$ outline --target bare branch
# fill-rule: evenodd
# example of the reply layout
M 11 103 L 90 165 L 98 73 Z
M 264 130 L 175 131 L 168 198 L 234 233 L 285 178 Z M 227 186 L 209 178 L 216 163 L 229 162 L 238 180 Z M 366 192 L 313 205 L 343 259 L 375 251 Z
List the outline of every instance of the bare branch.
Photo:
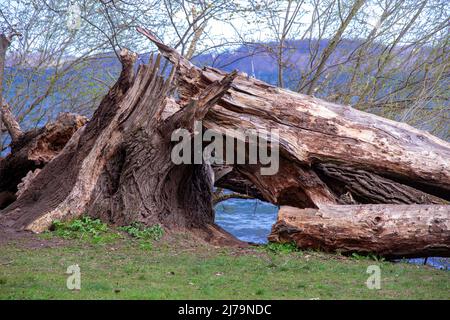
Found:
M 13 143 L 17 141 L 23 136 L 23 132 L 19 124 L 16 120 L 12 113 L 10 108 L 5 99 L 2 99 L 1 114 L 1 119 L 6 127 L 7 130 L 11 137 L 11 139 Z

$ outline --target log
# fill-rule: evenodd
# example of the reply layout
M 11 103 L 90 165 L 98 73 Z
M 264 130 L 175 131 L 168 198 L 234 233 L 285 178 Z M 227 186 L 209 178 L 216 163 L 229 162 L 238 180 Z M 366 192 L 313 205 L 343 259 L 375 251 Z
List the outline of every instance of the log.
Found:
M 365 229 L 354 240 L 356 244 L 347 246 L 344 240 L 328 247 L 320 244 L 333 234 L 334 216 L 330 215 L 319 228 L 332 228 L 332 233 L 316 233 L 318 244 L 305 242 L 304 247 L 364 253 L 369 252 L 386 256 L 424 256 L 435 255 L 448 256 L 450 252 L 448 225 L 450 205 L 434 205 L 419 207 L 414 204 L 447 204 L 450 199 L 450 144 L 413 127 L 357 110 L 349 106 L 341 106 L 273 86 L 239 73 L 229 90 L 207 114 L 203 122 L 204 127 L 226 135 L 233 129 L 246 128 L 267 131 L 274 129 L 279 130 L 280 146 L 280 171 L 272 176 L 261 176 L 260 165 L 232 165 L 232 169 L 218 179 L 215 185 L 260 198 L 278 205 L 289 205 L 308 210 L 320 210 L 328 208 L 337 208 L 333 212 L 348 212 L 349 227 L 341 232 L 342 239 L 351 238 L 358 229 L 359 224 L 352 225 L 352 215 L 362 208 L 376 208 L 376 213 L 385 213 L 382 219 L 394 230 L 410 223 L 417 238 L 409 239 L 411 235 L 407 229 L 398 238 L 387 236 L 383 233 L 372 233 Z M 206 86 L 224 76 L 223 71 L 211 67 L 197 68 L 172 49 L 166 46 L 150 33 L 143 30 L 144 34 L 157 45 L 161 53 L 178 67 L 176 77 L 178 93 L 182 101 L 199 92 Z M 360 217 L 360 225 L 371 225 L 371 214 Z M 281 225 L 276 223 L 270 240 L 282 241 L 276 228 Z M 365 242 L 359 238 L 366 233 L 373 241 Z M 304 233 L 306 238 L 315 231 L 308 230 Z M 359 203 L 382 205 L 352 206 Z M 404 203 L 408 206 L 391 205 Z M 426 218 L 429 223 L 420 223 Z
M 356 207 L 345 204 L 379 204 L 377 211 L 390 213 L 392 204 L 404 203 L 401 213 L 406 216 L 409 207 L 415 213 L 416 204 L 427 204 L 426 213 L 429 219 L 448 219 L 448 201 L 450 197 L 450 143 L 407 125 L 356 110 L 278 88 L 236 72 L 228 73 L 209 67 L 201 69 L 193 65 L 174 50 L 160 42 L 150 31 L 138 27 L 140 32 L 157 45 L 162 55 L 174 64 L 170 75 L 165 77 L 160 70 L 161 56 L 153 56 L 135 72 L 136 54 L 124 49 L 120 52 L 122 71 L 116 83 L 102 100 L 92 119 L 72 136 L 61 152 L 36 174 L 28 175 L 21 185 L 20 197 L 0 212 L 0 226 L 41 232 L 49 228 L 55 219 L 67 220 L 87 214 L 116 225 L 124 225 L 136 221 L 149 225 L 158 223 L 171 232 L 187 230 L 213 242 L 237 244 L 237 240 L 214 224 L 213 198 L 212 194 L 213 184 L 281 205 L 318 210 L 325 208 L 347 208 L 352 213 Z M 248 145 L 246 138 L 232 129 L 256 129 L 263 132 L 277 130 L 280 143 L 279 171 L 272 175 L 261 174 L 262 164 L 227 164 L 220 168 L 209 163 L 175 165 L 170 157 L 173 144 L 170 138 L 175 129 L 185 128 L 195 137 L 195 121 L 202 121 L 203 126 L 225 136 L 230 135 Z M 426 229 L 429 225 L 419 223 L 420 236 L 427 237 Z M 399 215 L 387 215 L 388 222 L 396 225 Z M 410 248 L 413 254 L 427 254 L 432 252 Z M 387 247 L 396 247 L 396 243 L 385 243 Z M 441 250 L 448 251 L 448 245 Z
M 426 132 L 414 128 L 406 124 L 393 121 L 346 106 L 338 105 L 316 98 L 273 86 L 243 74 L 238 74 L 227 94 L 209 111 L 203 122 L 204 127 L 226 135 L 230 130 L 243 128 L 264 131 L 279 129 L 281 164 L 279 173 L 267 180 L 254 175 L 261 167 L 234 165 L 232 177 L 239 175 L 256 187 L 265 200 L 281 205 L 287 204 L 299 207 L 318 207 L 322 204 L 349 202 L 344 197 L 348 192 L 357 203 L 404 203 L 408 204 L 425 203 L 447 203 L 450 198 L 450 144 Z M 198 68 L 182 57 L 176 51 L 162 43 L 149 31 L 141 30 L 148 38 L 156 44 L 163 55 L 177 66 L 177 88 L 181 102 L 200 92 L 211 83 L 224 77 L 224 71 L 209 67 Z M 350 183 L 331 172 L 331 166 L 340 168 L 340 176 L 364 175 L 364 182 L 376 181 L 378 183 Z M 219 183 L 219 187 L 228 187 L 239 193 L 241 188 L 232 189 L 232 183 L 227 183 L 224 176 Z M 294 179 L 306 181 L 285 181 L 288 176 Z
M 362 255 L 372 254 L 390 258 L 406 258 L 430 256 L 450 257 L 450 206 L 444 205 L 394 205 L 334 205 L 324 206 L 319 209 L 303 209 L 287 206 L 282 206 L 279 211 L 277 221 L 272 228 L 269 241 L 285 243 L 294 242 L 300 249 L 316 249 L 328 252 L 339 252 L 343 254 L 357 253 Z
M 172 143 L 171 134 L 176 128 L 185 128 L 194 134 L 194 122 L 203 118 L 208 110 L 226 93 L 237 73 L 231 73 L 219 81 L 213 83 L 185 104 L 175 107 L 174 102 L 167 94 L 171 91 L 174 72 L 166 79 L 160 72 L 161 56 L 152 57 L 148 64 L 140 65 L 136 73 L 134 67 L 137 55 L 123 48 L 120 53 L 122 70 L 118 80 L 101 102 L 92 119 L 74 134 L 62 151 L 35 176 L 17 200 L 0 212 L 0 225 L 6 228 L 41 232 L 50 228 L 54 220 L 68 220 L 87 214 L 116 225 L 125 225 L 138 221 L 147 225 L 162 224 L 167 231 L 189 230 L 211 242 L 239 244 L 242 243 L 214 224 L 214 214 L 212 206 L 212 189 L 211 168 L 207 164 L 175 165 L 171 160 Z
M 28 174 L 42 168 L 60 153 L 73 134 L 87 122 L 87 118 L 82 116 L 68 113 L 61 113 L 54 122 L 50 122 L 42 128 L 32 130 L 24 132 L 20 129 L 20 135 L 12 134 L 12 141 L 10 145 L 11 151 L 4 159 L 0 159 L 0 209 L 3 209 L 16 200 L 18 190 L 18 186 Z M 8 111 L 8 123 L 16 123 L 15 127 L 20 128 L 12 115 Z M 15 130 L 9 132 L 18 133 Z M 28 177 L 27 184 L 30 182 Z

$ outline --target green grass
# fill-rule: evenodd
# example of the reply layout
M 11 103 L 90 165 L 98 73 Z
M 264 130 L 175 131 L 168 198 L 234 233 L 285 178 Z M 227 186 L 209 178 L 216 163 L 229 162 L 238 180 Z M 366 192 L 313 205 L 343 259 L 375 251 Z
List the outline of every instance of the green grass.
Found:
M 290 253 L 297 252 L 299 251 L 295 243 L 268 243 L 268 244 L 263 247 L 263 248 L 269 252 L 276 253 Z
M 150 227 L 147 227 L 142 224 L 138 222 L 134 222 L 132 225 L 120 227 L 118 229 L 127 233 L 131 236 L 138 239 L 145 240 L 152 240 L 159 241 L 162 237 L 164 235 L 164 231 L 161 225 L 157 224 L 154 225 Z
M 51 229 L 54 233 L 46 233 L 45 236 L 51 236 L 55 235 L 67 239 L 77 239 L 87 241 L 93 243 L 106 243 L 111 242 L 120 237 L 120 234 L 112 232 L 107 225 L 98 219 L 93 219 L 87 216 L 80 217 L 82 218 L 66 222 L 62 222 L 58 220 L 53 221 Z
M 428 267 L 374 260 L 360 257 L 346 257 L 306 251 L 298 251 L 290 245 L 272 245 L 249 249 L 221 248 L 203 244 L 194 244 L 184 234 L 175 239 L 156 241 L 150 240 L 148 249 L 142 246 L 142 239 L 112 230 L 105 230 L 99 233 L 93 232 L 100 240 L 93 242 L 89 231 L 78 231 L 83 237 L 61 234 L 57 227 L 55 232 L 40 236 L 42 242 L 65 238 L 69 239 L 53 247 L 28 248 L 22 242 L 0 246 L 0 299 L 314 299 L 432 299 L 450 299 L 450 274 L 446 271 L 432 269 Z M 81 291 L 73 291 L 66 289 L 67 267 L 77 263 L 81 269 Z M 373 263 L 381 267 L 381 290 L 370 290 L 366 287 L 367 267 Z

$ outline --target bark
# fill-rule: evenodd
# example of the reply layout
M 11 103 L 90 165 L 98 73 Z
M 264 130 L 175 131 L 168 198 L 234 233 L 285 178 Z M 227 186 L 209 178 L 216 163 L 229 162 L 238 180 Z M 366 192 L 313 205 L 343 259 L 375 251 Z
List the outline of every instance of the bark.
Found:
M 61 113 L 56 120 L 39 129 L 34 129 L 21 134 L 17 139 L 13 139 L 10 145 L 11 151 L 4 159 L 0 159 L 0 209 L 4 208 L 17 199 L 18 186 L 28 174 L 42 168 L 54 158 L 58 155 L 75 132 L 86 123 L 87 119 L 82 116 L 66 113 Z M 22 186 L 21 194 L 25 187 L 29 185 L 31 178 L 31 174 Z
M 319 209 L 302 209 L 286 206 L 280 208 L 277 221 L 273 228 L 268 240 L 276 242 L 295 242 L 299 248 L 317 249 L 329 252 L 340 252 L 344 254 L 356 253 L 361 254 L 374 254 L 390 258 L 433 256 L 450 256 L 450 206 L 442 205 L 331 205 L 324 206 Z
M 321 221 L 315 234 L 319 244 L 311 242 L 303 244 L 297 241 L 298 245 L 304 247 L 319 247 L 325 250 L 340 250 L 346 252 L 372 253 L 389 256 L 449 255 L 450 240 L 448 234 L 449 205 L 416 206 L 415 204 L 447 204 L 450 197 L 450 144 L 416 128 L 354 109 L 271 86 L 261 81 L 239 74 L 226 95 L 206 115 L 203 125 L 225 135 L 232 129 L 246 128 L 263 130 L 278 129 L 280 138 L 280 171 L 274 176 L 263 176 L 259 174 L 260 165 L 234 165 L 216 181 L 216 186 L 223 187 L 281 205 L 289 205 L 321 212 L 322 208 L 336 208 L 335 212 L 349 212 L 346 221 L 348 227 L 339 234 L 341 241 L 327 243 L 329 238 L 334 239 L 334 217 Z M 157 45 L 165 57 L 178 65 L 176 81 L 181 102 L 201 91 L 212 82 L 222 78 L 225 73 L 213 68 L 197 68 L 148 33 L 148 37 Z M 386 222 L 387 234 L 373 232 L 362 226 L 371 225 L 373 213 L 361 216 L 358 223 L 352 221 L 352 216 L 357 215 L 361 207 L 357 203 L 378 205 L 367 205 L 368 210 L 386 214 L 380 218 Z M 281 241 L 283 229 L 275 226 L 270 239 Z M 396 225 L 403 233 L 395 238 Z M 304 233 L 306 238 L 316 230 L 308 230 Z M 405 206 L 392 206 L 400 203 L 409 204 Z M 330 227 L 330 232 L 319 231 Z M 340 218 L 336 216 L 336 224 L 340 223 Z M 411 238 L 411 232 L 417 236 Z
M 27 175 L 20 188 L 20 197 L 0 212 L 0 225 L 39 232 L 48 229 L 55 219 L 66 220 L 86 214 L 120 225 L 138 221 L 147 224 L 161 223 L 167 230 L 190 230 L 211 241 L 235 243 L 232 237 L 214 224 L 212 189 L 214 185 L 277 204 L 305 208 L 347 210 L 357 215 L 359 208 L 375 208 L 389 224 L 403 224 L 424 217 L 448 220 L 448 206 L 443 206 L 450 198 L 450 145 L 434 136 L 401 123 L 276 87 L 235 72 L 228 73 L 212 68 L 197 68 L 171 48 L 163 44 L 149 30 L 137 29 L 157 45 L 161 53 L 174 64 L 171 75 L 165 78 L 159 72 L 160 56 L 154 57 L 134 73 L 136 55 L 126 50 L 121 51 L 122 72 L 117 82 L 103 99 L 91 120 L 74 134 L 62 151 L 37 174 L 24 170 L 21 178 Z M 278 130 L 280 155 L 278 172 L 273 175 L 261 175 L 261 165 L 231 164 L 211 167 L 209 163 L 175 165 L 171 160 L 171 133 L 178 128 L 185 128 L 194 135 L 194 121 L 203 120 L 203 127 L 228 136 L 233 129 Z M 395 243 L 387 243 L 384 234 L 375 234 L 373 252 L 391 255 L 389 248 L 397 248 Z M 417 221 L 417 232 L 425 243 L 431 243 L 427 231 L 430 225 Z M 433 252 L 412 247 L 410 251 L 415 255 Z M 413 245 L 413 241 L 404 245 L 402 250 L 392 249 L 394 253 L 406 254 L 406 247 Z M 370 225 L 372 217 L 368 215 L 360 219 Z M 234 138 L 248 143 L 244 136 L 234 134 Z M 411 220 L 408 220 L 407 208 L 412 208 Z M 389 214 L 399 208 L 400 215 Z M 332 228 L 333 222 L 330 218 L 326 223 Z M 414 204 L 435 204 L 420 207 Z M 404 206 L 392 206 L 392 204 L 408 204 Z M 388 247 L 380 250 L 380 243 Z M 371 248 L 362 244 L 362 250 Z M 177 101 L 171 94 L 176 91 Z M 351 235 L 354 230 L 344 229 Z M 441 250 L 448 252 L 448 245 Z M 366 207 L 357 204 L 373 204 Z
M 8 34 L 0 34 L 0 140 L 2 135 L 1 128 L 2 130 L 2 124 L 4 124 L 11 137 L 12 141 L 18 140 L 23 133 L 19 125 L 13 116 L 9 107 L 6 101 L 3 97 L 3 88 L 4 72 L 6 57 L 6 53 L 11 43 L 12 39 L 16 36 L 21 35 L 14 31 Z
M 323 100 L 275 87 L 239 73 L 228 92 L 207 114 L 203 122 L 204 127 L 226 135 L 230 129 L 258 129 L 265 132 L 278 128 L 280 140 L 280 171 L 274 176 L 258 177 L 259 165 L 234 165 L 232 171 L 217 181 L 218 186 L 230 188 L 239 193 L 245 187 L 242 181 L 234 187 L 236 175 L 248 182 L 265 200 L 278 204 L 287 204 L 299 207 L 318 207 L 323 204 L 346 203 L 345 194 L 350 193 L 355 203 L 404 203 L 408 204 L 425 203 L 447 203 L 450 198 L 450 144 L 426 132 L 414 128 L 406 124 L 393 121 L 346 106 L 330 103 Z M 210 67 L 198 68 L 147 32 L 147 36 L 156 44 L 163 55 L 177 65 L 177 89 L 181 101 L 186 101 L 212 83 L 223 78 L 225 72 Z M 232 181 L 226 182 L 228 175 Z
M 117 82 L 104 98 L 91 120 L 74 134 L 60 154 L 43 168 L 17 200 L 1 212 L 0 223 L 6 227 L 41 232 L 49 228 L 55 219 L 68 220 L 87 214 L 121 226 L 136 221 L 149 225 L 160 223 L 168 230 L 188 229 L 209 240 L 237 244 L 237 240 L 214 224 L 214 214 L 212 206 L 212 169 L 207 165 L 175 165 L 170 158 L 172 149 L 171 132 L 179 127 L 194 132 L 194 121 L 200 120 L 222 95 L 226 93 L 236 74 L 232 73 L 209 86 L 180 108 L 174 107 L 174 101 L 168 97 L 173 78 L 173 73 L 166 79 L 159 73 L 160 55 L 146 64 L 140 65 L 135 76 L 134 65 L 137 55 L 123 49 L 120 54 L 122 62 L 122 72 Z
M 2 101 L 1 111 L 0 115 L 1 115 L 0 119 L 3 123 L 10 136 L 13 143 L 19 140 L 23 135 L 24 134 L 19 124 L 16 120 L 11 111 L 11 109 L 6 101 L 7 100 L 2 99 L 1 102 Z

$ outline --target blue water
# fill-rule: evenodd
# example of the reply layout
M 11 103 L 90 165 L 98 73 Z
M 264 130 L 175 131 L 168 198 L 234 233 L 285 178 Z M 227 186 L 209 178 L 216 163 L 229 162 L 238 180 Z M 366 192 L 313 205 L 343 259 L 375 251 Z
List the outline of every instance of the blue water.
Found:
M 439 269 L 450 270 L 450 258 L 445 258 L 434 257 L 426 259 L 426 264 L 435 268 Z M 419 259 L 410 259 L 406 262 L 419 265 L 423 265 L 425 261 L 425 259 L 421 258 L 417 258 Z
M 276 222 L 278 210 L 278 207 L 268 203 L 257 200 L 235 199 L 231 199 L 220 203 L 216 206 L 216 223 L 239 239 L 244 241 L 261 244 L 267 243 L 267 238 L 270 233 L 272 225 Z M 426 264 L 433 267 L 440 269 L 450 270 L 450 258 L 442 258 L 434 257 L 427 259 Z M 418 259 L 408 259 L 407 262 L 420 265 L 424 265 L 424 258 Z
M 239 239 L 244 241 L 262 244 L 263 243 L 267 243 L 267 238 L 270 233 L 272 225 L 274 224 L 277 218 L 278 208 L 274 205 L 257 200 L 235 199 L 231 199 L 220 203 L 216 207 L 216 223 Z

